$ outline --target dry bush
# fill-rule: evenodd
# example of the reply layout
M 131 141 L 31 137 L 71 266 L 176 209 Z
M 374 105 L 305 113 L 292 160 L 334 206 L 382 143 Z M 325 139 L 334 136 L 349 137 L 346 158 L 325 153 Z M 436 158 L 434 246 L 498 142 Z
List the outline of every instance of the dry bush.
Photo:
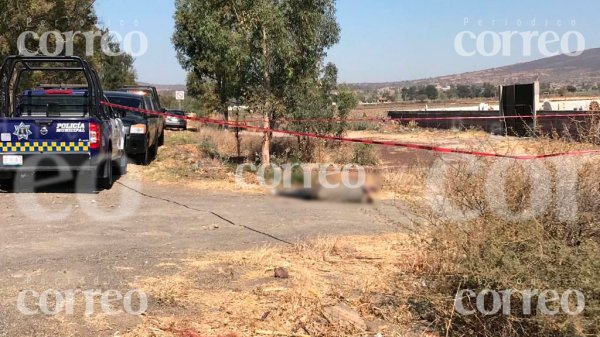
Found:
M 417 163 L 417 164 L 411 166 L 387 168 L 381 169 L 382 190 L 391 193 L 393 198 L 398 198 L 409 199 L 422 193 L 425 184 L 426 176 L 426 170 L 424 170 L 422 164 Z
M 582 126 L 578 125 L 577 129 L 577 133 L 582 141 L 588 143 L 593 144 L 600 145 L 600 114 L 596 111 L 593 116 L 589 121 Z
M 470 162 L 461 160 L 448 162 L 444 173 L 434 178 L 443 177 L 443 183 L 433 184 L 433 199 L 427 200 L 434 210 L 428 214 L 429 237 L 427 252 L 427 270 L 423 276 L 424 288 L 411 302 L 413 311 L 432 323 L 441 333 L 450 336 L 590 336 L 600 334 L 600 211 L 600 162 L 599 158 L 567 157 L 547 160 L 527 161 L 481 159 Z M 564 314 L 549 316 L 540 314 L 525 315 L 522 311 L 523 298 L 518 293 L 511 297 L 511 315 L 498 314 L 489 316 L 481 314 L 462 316 L 454 311 L 454 297 L 459 289 L 472 289 L 477 293 L 486 289 L 498 291 L 513 289 L 523 291 L 531 289 L 565 291 L 569 289 L 580 290 L 586 297 L 586 311 L 577 317 Z M 569 182 L 569 173 L 576 170 L 576 201 L 571 197 L 564 185 Z M 537 212 L 529 213 L 531 205 L 542 199 L 545 192 L 550 195 Z M 559 142 L 553 145 L 563 151 L 584 146 Z M 571 206 L 577 203 L 578 207 L 574 209 L 557 206 L 566 200 Z M 577 219 L 564 218 L 570 211 L 576 211 Z M 467 307 L 475 307 L 474 299 L 466 299 Z M 532 303 L 535 309 L 537 297 Z

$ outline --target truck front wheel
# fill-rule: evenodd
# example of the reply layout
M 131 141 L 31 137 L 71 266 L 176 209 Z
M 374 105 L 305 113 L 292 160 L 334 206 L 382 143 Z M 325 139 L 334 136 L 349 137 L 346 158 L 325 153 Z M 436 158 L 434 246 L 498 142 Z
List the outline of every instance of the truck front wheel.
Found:
M 145 166 L 149 165 L 151 160 L 150 151 L 150 146 L 147 140 L 146 145 L 144 151 L 145 152 L 137 156 L 137 162 L 141 165 Z
M 159 147 L 164 145 L 165 137 L 164 132 L 164 128 L 161 134 L 158 139 L 158 145 Z

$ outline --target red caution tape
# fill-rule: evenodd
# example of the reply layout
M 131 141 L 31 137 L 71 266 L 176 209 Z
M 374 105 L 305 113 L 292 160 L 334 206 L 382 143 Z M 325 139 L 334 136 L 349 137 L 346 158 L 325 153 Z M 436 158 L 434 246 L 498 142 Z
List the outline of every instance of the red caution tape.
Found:
M 160 112 L 137 108 L 128 107 L 107 102 L 102 102 L 103 105 L 118 109 L 138 112 L 146 114 L 163 116 L 196 121 L 204 123 L 244 129 L 250 131 L 263 133 L 268 132 L 321 139 L 345 142 L 378 145 L 393 147 L 400 147 L 410 149 L 430 151 L 440 153 L 451 153 L 468 155 L 480 157 L 488 157 L 505 158 L 519 160 L 545 159 L 549 158 L 569 156 L 596 155 L 600 155 L 600 149 L 574 151 L 540 155 L 504 155 L 502 154 L 463 150 L 429 145 L 425 145 L 387 141 L 383 141 L 323 135 L 311 133 L 286 130 L 265 128 L 207 118 L 190 117 Z
M 324 118 L 302 119 L 291 119 L 283 118 L 279 121 L 283 123 L 301 122 L 306 123 L 313 122 L 317 123 L 328 122 L 398 122 L 425 121 L 441 121 L 464 120 L 498 120 L 521 119 L 530 119 L 534 117 L 512 116 L 453 116 L 449 117 L 409 117 L 389 118 L 385 117 L 379 118 L 348 118 L 344 119 L 336 118 Z M 593 114 L 585 113 L 581 113 L 579 114 L 558 114 L 538 115 L 534 118 L 542 119 L 547 118 L 558 118 L 562 117 L 566 118 L 583 117 L 593 117 Z M 250 119 L 242 121 L 253 123 L 263 121 L 260 119 Z

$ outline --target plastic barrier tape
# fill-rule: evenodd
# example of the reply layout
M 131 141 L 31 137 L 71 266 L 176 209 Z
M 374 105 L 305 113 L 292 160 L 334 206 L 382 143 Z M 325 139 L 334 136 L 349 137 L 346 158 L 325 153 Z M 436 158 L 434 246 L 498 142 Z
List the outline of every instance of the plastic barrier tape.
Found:
M 312 133 L 275 129 L 265 128 L 206 118 L 190 117 L 136 108 L 129 107 L 106 102 L 102 102 L 104 105 L 118 109 L 138 112 L 153 115 L 158 115 L 196 121 L 211 124 L 244 129 L 255 132 L 263 133 L 267 132 L 329 140 L 344 142 L 368 144 L 395 147 L 399 147 L 418 150 L 425 150 L 440 153 L 451 153 L 468 155 L 480 157 L 488 157 L 505 158 L 519 160 L 525 160 L 542 159 L 569 156 L 596 155 L 600 155 L 600 149 L 575 151 L 540 155 L 511 155 L 447 148 L 431 145 L 425 145 L 387 141 L 383 141 L 342 137 L 322 135 Z

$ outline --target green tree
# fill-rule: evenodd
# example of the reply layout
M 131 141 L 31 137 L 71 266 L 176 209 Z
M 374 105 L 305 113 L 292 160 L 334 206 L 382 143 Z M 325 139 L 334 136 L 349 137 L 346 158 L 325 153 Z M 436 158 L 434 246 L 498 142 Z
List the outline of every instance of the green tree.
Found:
M 483 88 L 477 85 L 471 85 L 470 89 L 471 93 L 469 97 L 470 98 L 475 98 L 482 97 Z
M 561 87 L 558 91 L 559 96 L 563 97 L 566 96 L 567 92 L 567 88 L 565 87 Z
M 449 90 L 445 91 L 446 100 L 447 99 L 453 99 L 457 97 L 458 97 L 458 92 L 456 87 L 455 86 L 451 86 Z
M 121 52 L 119 44 L 113 41 L 111 36 L 107 35 L 107 45 L 113 52 L 121 54 L 110 55 L 106 54 L 97 48 L 94 53 L 94 54 L 89 60 L 97 71 L 103 86 L 103 90 L 112 90 L 117 89 L 126 85 L 135 85 L 136 75 L 133 63 L 134 63 L 134 59 L 131 55 Z M 106 29 L 102 29 L 100 32 L 104 35 L 111 33 Z M 100 46 L 100 37 L 98 37 L 95 46 Z
M 418 93 L 418 89 L 416 86 L 412 86 L 408 88 L 407 93 L 407 97 L 409 101 L 413 101 L 416 100 Z
M 435 85 L 427 85 L 425 88 L 424 93 L 430 101 L 431 100 L 435 100 L 439 97 L 439 93 Z
M 404 87 L 401 90 L 401 97 L 403 101 L 407 101 L 408 99 L 408 88 Z
M 201 115 L 208 116 L 217 113 L 223 114 L 222 105 L 218 96 L 218 93 L 215 87 L 216 83 L 213 81 L 202 81 L 198 79 L 195 72 L 190 72 L 187 76 L 187 89 L 188 93 L 187 97 L 196 100 L 192 110 Z
M 243 87 L 246 83 L 245 75 L 251 66 L 249 32 L 244 26 L 251 18 L 245 14 L 252 6 L 251 1 L 241 0 L 226 1 L 176 0 L 175 26 L 176 30 L 172 38 L 182 68 L 192 73 L 187 77 L 188 86 L 199 90 L 190 90 L 190 94 L 196 97 L 209 98 L 205 100 L 207 105 L 215 105 L 211 108 L 222 113 L 226 122 L 229 118 L 228 107 L 230 102 L 241 97 Z M 237 14 L 242 13 L 243 17 Z
M 320 77 L 322 62 L 326 55 L 326 50 L 339 41 L 339 27 L 335 19 L 335 0 L 306 1 L 284 0 L 279 1 L 267 0 L 176 0 L 176 31 L 173 38 L 182 66 L 195 74 L 198 81 L 214 83 L 215 92 L 224 106 L 229 99 L 241 100 L 251 105 L 254 111 L 261 113 L 265 119 L 267 127 L 275 125 L 278 119 L 301 105 L 298 99 L 309 99 L 317 94 L 324 95 Z M 262 163 L 269 163 L 271 134 L 265 133 L 262 152 Z M 298 90 L 297 99 L 290 95 L 290 90 Z M 325 101 L 317 100 L 319 107 Z
M 428 97 L 426 94 L 420 94 L 416 97 L 416 101 L 417 100 L 421 103 L 423 103 L 427 101 Z
M 493 85 L 491 83 L 487 83 L 487 82 L 483 84 L 483 89 L 482 96 L 486 98 L 491 98 L 496 97 L 497 92 L 497 88 Z
M 174 109 L 178 107 L 178 103 L 175 98 L 174 93 L 170 93 L 168 94 L 161 94 L 160 96 L 160 100 L 162 107 L 169 109 Z
M 466 85 L 458 85 L 456 88 L 456 93 L 459 98 L 472 98 L 472 92 L 470 87 Z
M 57 0 L 53 1 L 39 0 L 0 0 L 0 7 L 2 11 L 0 15 L 0 57 L 19 54 L 18 39 L 21 34 L 27 31 L 32 31 L 40 35 L 46 32 L 87 32 L 96 33 L 96 36 L 88 42 L 88 37 L 82 34 L 74 34 L 72 39 L 73 50 L 64 49 L 61 55 L 74 55 L 84 57 L 98 72 L 105 89 L 112 89 L 128 84 L 134 84 L 136 76 L 131 55 L 123 54 L 116 56 L 110 56 L 101 51 L 101 35 L 107 34 L 108 30 L 99 28 L 97 17 L 93 8 L 93 0 Z M 29 37 L 25 42 L 25 47 L 31 51 L 39 50 L 39 41 Z M 118 44 L 109 37 L 107 39 L 108 45 L 112 52 L 117 53 L 121 51 Z M 44 80 L 50 82 L 52 77 L 61 78 L 66 74 L 44 74 Z M 87 44 L 92 43 L 93 55 L 86 55 Z M 55 39 L 51 36 L 49 50 L 53 51 L 55 47 Z
M 358 106 L 359 101 L 356 94 L 350 87 L 342 85 L 338 87 L 338 91 L 336 99 L 338 117 L 340 121 L 337 128 L 336 135 L 341 136 L 345 132 L 347 124 L 344 120 L 348 117 L 349 113 Z

